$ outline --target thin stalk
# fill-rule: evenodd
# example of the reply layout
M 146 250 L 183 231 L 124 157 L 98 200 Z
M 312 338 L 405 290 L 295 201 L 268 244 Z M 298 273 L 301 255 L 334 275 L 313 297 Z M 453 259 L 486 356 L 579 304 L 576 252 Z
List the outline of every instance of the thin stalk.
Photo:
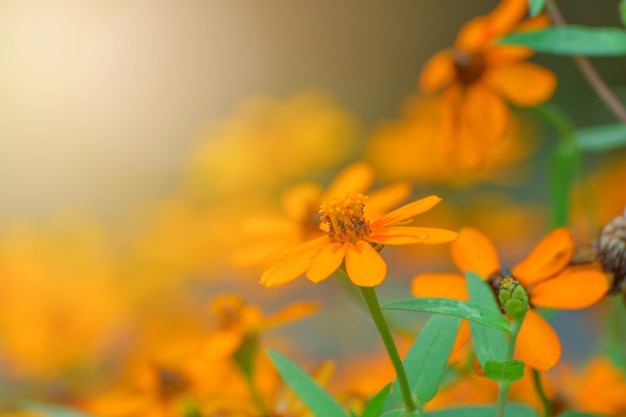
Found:
M 509 339 L 507 345 L 506 360 L 510 360 L 513 359 L 515 347 L 516 340 L 522 325 L 524 317 L 514 320 Z M 499 382 L 499 391 L 497 407 L 496 413 L 496 417 L 503 417 L 508 396 L 509 391 L 511 386 L 511 382 L 505 381 L 507 382 Z
M 389 357 L 395 369 L 403 399 L 408 414 L 416 410 L 410 390 L 405 370 L 393 338 L 389 327 L 386 321 L 379 303 L 375 288 L 371 287 L 360 287 L 361 291 L 366 302 L 370 313 L 382 339 Z
M 621 122 L 626 124 L 626 107 L 613 92 L 596 70 L 592 63 L 585 57 L 576 55 L 573 59 L 581 72 L 587 80 L 590 85 L 605 104 Z M 547 0 L 545 7 L 548 14 L 556 26 L 565 26 L 566 22 L 561 13 L 555 0 Z
M 541 383 L 541 377 L 538 371 L 532 369 L 533 380 L 533 384 L 535 388 L 536 393 L 540 398 L 542 402 L 544 411 L 543 417 L 550 417 L 552 414 L 552 405 L 550 400 L 548 399 L 546 394 Z

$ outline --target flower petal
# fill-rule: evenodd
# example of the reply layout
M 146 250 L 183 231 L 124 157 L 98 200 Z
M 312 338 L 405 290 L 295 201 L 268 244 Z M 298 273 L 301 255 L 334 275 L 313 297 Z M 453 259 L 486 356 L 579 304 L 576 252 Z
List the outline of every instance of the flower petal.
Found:
M 487 62 L 487 66 L 491 68 L 505 66 L 520 62 L 528 58 L 533 55 L 534 51 L 530 48 L 524 46 L 514 45 L 494 45 L 485 51 L 485 59 Z
M 420 75 L 418 83 L 421 90 L 427 93 L 432 93 L 445 86 L 451 83 L 455 76 L 455 70 L 452 55 L 450 51 L 446 50 L 438 53 L 429 59 L 425 65 Z
M 532 63 L 524 62 L 513 65 L 497 68 L 489 72 L 486 76 L 486 81 L 493 89 L 497 91 L 514 104 L 521 106 L 533 106 L 544 102 L 552 96 L 556 87 L 556 77 L 552 72 L 547 69 Z
M 561 309 L 571 309 L 584 308 L 593 304 L 599 300 L 606 294 L 610 287 L 608 277 L 601 271 L 595 268 L 587 266 L 580 266 L 576 267 L 570 267 L 554 278 L 546 280 L 535 285 L 530 292 L 530 300 L 533 305 L 543 307 Z
M 320 304 L 315 302 L 301 301 L 292 304 L 262 319 L 257 325 L 253 326 L 250 330 L 255 331 L 259 331 L 277 326 L 296 320 L 303 318 L 317 312 L 320 308 Z
M 418 275 L 414 277 L 411 283 L 411 291 L 414 297 L 425 297 L 448 298 L 465 301 L 468 300 L 465 277 L 457 274 L 439 273 L 429 273 Z
M 373 242 L 380 243 L 386 245 L 401 245 L 418 243 L 435 244 L 450 242 L 457 238 L 457 233 L 449 230 L 433 228 L 428 228 L 404 226 L 394 226 L 375 230 L 364 239 Z
M 286 215 L 292 222 L 296 222 L 299 224 L 304 219 L 308 218 L 311 207 L 315 207 L 319 206 L 322 190 L 320 185 L 312 182 L 306 182 L 293 187 L 286 191 L 282 197 L 281 201 L 283 209 Z
M 368 193 L 369 199 L 368 199 L 364 208 L 364 217 L 370 220 L 374 220 L 379 218 L 393 208 L 408 198 L 411 193 L 411 185 L 407 182 L 400 182 L 395 184 L 380 188 Z
M 548 278 L 557 274 L 566 268 L 573 255 L 574 249 L 574 240 L 570 231 L 564 228 L 558 228 L 542 239 L 527 258 L 512 269 L 512 275 L 526 287 L 530 285 Z
M 484 279 L 486 279 L 492 274 L 500 270 L 500 265 L 497 253 L 495 248 L 491 242 L 486 236 L 476 229 L 470 228 L 463 228 L 459 233 L 457 240 L 451 244 L 451 251 L 454 262 L 462 272 L 473 271 Z
M 324 235 L 323 240 L 317 239 L 306 244 L 308 245 L 298 245 L 305 248 L 298 252 L 293 252 L 288 256 L 285 257 L 279 262 L 265 271 L 262 276 L 260 283 L 270 287 L 284 284 L 295 279 L 304 273 L 311 264 L 316 256 L 327 244 L 327 237 Z M 316 242 L 318 245 L 311 245 L 311 242 Z
M 501 0 L 497 6 L 488 16 L 490 23 L 489 24 L 493 38 L 498 38 L 514 30 L 521 20 L 525 16 L 528 11 L 528 0 Z
M 526 314 L 524 321 L 516 342 L 517 356 L 528 366 L 539 371 L 547 371 L 556 365 L 561 355 L 561 345 L 557 335 L 548 322 L 541 317 L 538 313 L 531 309 Z
M 442 200 L 439 196 L 431 195 L 403 206 L 385 215 L 372 223 L 372 229 L 376 230 L 382 227 L 400 223 L 404 221 L 427 211 L 434 207 Z
M 312 282 L 317 283 L 327 278 L 335 272 L 340 266 L 344 259 L 347 244 L 336 243 L 332 243 L 322 249 L 313 260 L 306 272 L 306 277 Z
M 366 241 L 360 240 L 354 244 L 349 243 L 347 248 L 345 258 L 346 270 L 350 279 L 355 285 L 367 287 L 371 287 L 379 285 L 384 280 L 387 270 L 387 266 L 385 262 L 378 252 L 371 247 Z
M 464 128 L 476 133 L 482 144 L 492 144 L 502 139 L 508 122 L 509 112 L 507 105 L 501 97 L 485 83 L 477 82 L 467 87 L 461 103 L 461 123 Z
M 348 193 L 364 193 L 372 184 L 374 180 L 374 170 L 369 164 L 362 162 L 357 162 L 351 164 L 340 172 L 333 180 L 324 193 L 321 199 L 325 201 L 336 197 L 340 197 Z

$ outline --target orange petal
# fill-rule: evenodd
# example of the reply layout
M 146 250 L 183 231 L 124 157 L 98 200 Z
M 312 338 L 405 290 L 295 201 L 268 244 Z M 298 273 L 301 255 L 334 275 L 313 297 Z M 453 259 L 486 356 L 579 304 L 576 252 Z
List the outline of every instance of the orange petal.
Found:
M 486 82 L 511 102 L 520 106 L 534 106 L 546 101 L 552 96 L 556 87 L 556 76 L 550 71 L 538 65 L 526 62 L 513 65 L 497 68 L 489 72 L 486 76 Z
M 322 202 L 335 197 L 340 197 L 347 193 L 364 193 L 372 184 L 374 180 L 374 171 L 372 167 L 366 163 L 362 162 L 357 162 L 351 164 L 343 170 L 336 176 L 322 196 Z
M 372 229 L 377 230 L 383 227 L 397 224 L 427 211 L 434 207 L 442 200 L 439 196 L 432 195 L 413 202 L 399 208 L 385 215 L 372 223 Z
M 570 231 L 564 228 L 558 228 L 542 239 L 527 258 L 512 269 L 512 275 L 526 287 L 534 283 L 541 281 L 557 274 L 566 268 L 573 255 L 574 249 L 574 240 Z
M 528 0 L 501 0 L 497 7 L 488 15 L 491 24 L 489 24 L 493 38 L 498 38 L 514 30 L 521 20 L 527 13 L 528 9 Z
M 387 186 L 368 193 L 368 199 L 364 208 L 364 215 L 366 219 L 373 220 L 378 219 L 384 214 L 404 201 L 411 195 L 411 185 L 405 182 L 402 182 Z
M 554 278 L 546 280 L 535 285 L 530 292 L 530 300 L 533 305 L 543 307 L 559 309 L 571 309 L 584 308 L 589 306 L 600 300 L 607 292 L 610 286 L 608 276 L 596 268 L 585 266 L 570 267 Z
M 484 83 L 475 83 L 466 88 L 461 104 L 461 122 L 466 129 L 476 132 L 483 145 L 496 142 L 502 139 L 508 122 L 509 111 L 507 105 L 497 93 Z
M 491 68 L 496 67 L 500 67 L 517 63 L 526 59 L 533 55 L 533 50 L 527 47 L 515 45 L 494 45 L 485 51 L 484 57 L 487 62 L 487 66 Z
M 350 279 L 355 285 L 367 287 L 371 287 L 379 285 L 384 280 L 387 270 L 387 266 L 385 262 L 378 252 L 371 247 L 366 241 L 360 240 L 355 244 L 349 243 L 347 248 L 345 258 L 346 270 Z
M 280 262 L 266 270 L 262 275 L 260 283 L 269 287 L 283 284 L 295 279 L 304 273 L 312 263 L 315 257 L 327 244 L 327 237 L 324 235 L 323 240 L 317 239 L 311 242 L 317 242 L 317 245 L 307 246 L 302 251 L 293 253 L 283 258 Z
M 413 278 L 411 285 L 411 292 L 416 297 L 448 298 L 465 301 L 468 300 L 465 278 L 461 275 L 456 274 L 438 273 L 419 274 Z
M 401 245 L 418 243 L 435 244 L 450 242 L 457 238 L 457 233 L 449 230 L 432 228 L 411 227 L 407 226 L 394 226 L 375 230 L 368 236 L 365 239 L 372 242 L 380 243 L 386 245 Z
M 474 52 L 479 52 L 489 45 L 493 39 L 489 25 L 489 19 L 483 16 L 480 16 L 469 21 L 461 28 L 455 42 L 455 48 L 463 52 L 469 53 Z
M 290 219 L 299 223 L 304 219 L 308 218 L 311 206 L 315 207 L 319 206 L 322 193 L 322 189 L 320 185 L 312 182 L 306 182 L 293 187 L 286 191 L 282 197 L 281 203 L 286 216 Z
M 548 322 L 543 319 L 538 313 L 531 309 L 529 309 L 526 315 L 521 329 L 516 342 L 517 357 L 521 360 L 528 366 L 539 371 L 547 371 L 552 368 L 557 364 L 561 354 L 561 346 L 557 335 Z
M 322 249 L 313 260 L 306 272 L 306 277 L 312 282 L 317 283 L 327 278 L 335 272 L 340 266 L 344 259 L 347 244 L 336 243 L 332 243 Z
M 518 25 L 515 32 L 526 31 L 531 31 L 545 28 L 551 25 L 550 18 L 545 14 L 540 14 L 536 16 L 525 20 Z
M 458 239 L 451 244 L 451 251 L 454 262 L 462 272 L 473 271 L 484 279 L 487 279 L 491 274 L 500 270 L 500 265 L 497 253 L 495 248 L 489 239 L 483 234 L 477 230 L 472 228 L 464 228 L 459 232 Z
M 261 320 L 262 321 L 251 329 L 255 331 L 259 331 L 306 317 L 318 311 L 320 307 L 320 304 L 314 302 L 302 301 L 290 305 L 275 313 L 268 316 Z
M 441 88 L 451 83 L 455 76 L 455 71 L 452 54 L 447 50 L 438 53 L 428 60 L 421 73 L 418 83 L 421 90 L 427 93 L 432 93 Z

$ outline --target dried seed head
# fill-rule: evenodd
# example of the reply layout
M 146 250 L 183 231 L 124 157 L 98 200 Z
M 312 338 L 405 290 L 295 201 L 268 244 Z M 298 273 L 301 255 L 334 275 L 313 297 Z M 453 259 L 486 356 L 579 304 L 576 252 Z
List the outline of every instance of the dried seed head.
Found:
M 617 293 L 622 291 L 626 291 L 626 214 L 615 218 L 601 229 L 600 234 L 595 243 L 598 253 L 598 258 L 605 272 L 613 274 L 613 284 L 610 290 L 611 293 Z

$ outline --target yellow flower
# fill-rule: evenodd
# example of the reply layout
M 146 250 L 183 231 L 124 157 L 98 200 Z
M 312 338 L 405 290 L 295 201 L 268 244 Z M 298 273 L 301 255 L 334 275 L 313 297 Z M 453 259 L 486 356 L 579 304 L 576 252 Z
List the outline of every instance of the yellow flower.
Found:
M 317 283 L 327 278 L 337 270 L 344 261 L 348 277 L 355 285 L 368 287 L 377 286 L 384 280 L 388 267 L 379 253 L 383 245 L 402 245 L 416 243 L 432 244 L 449 242 L 456 239 L 457 233 L 442 229 L 404 226 L 415 216 L 429 210 L 442 200 L 438 197 L 433 195 L 408 204 L 372 221 L 365 217 L 367 196 L 358 193 L 345 195 L 322 203 L 320 210 L 322 226 L 327 235 L 306 242 L 284 252 L 279 262 L 265 271 L 260 282 L 267 286 L 277 286 L 293 280 L 306 272 L 306 276 L 310 281 Z

